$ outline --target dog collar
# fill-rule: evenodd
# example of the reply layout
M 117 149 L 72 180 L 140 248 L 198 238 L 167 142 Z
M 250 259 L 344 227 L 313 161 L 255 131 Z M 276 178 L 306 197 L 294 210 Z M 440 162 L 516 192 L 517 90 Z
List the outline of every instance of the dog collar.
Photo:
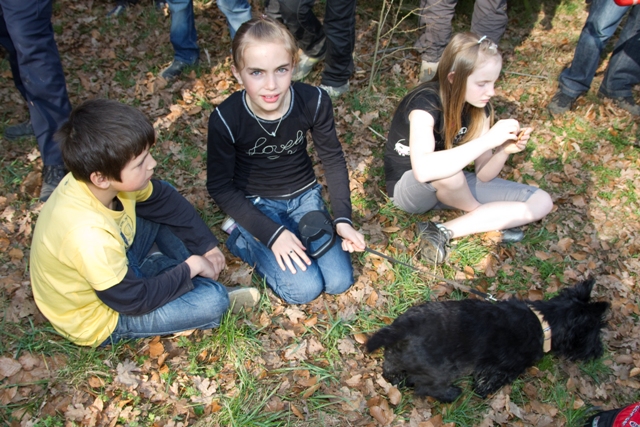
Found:
M 539 321 L 541 325 L 544 334 L 543 351 L 547 354 L 551 349 L 551 338 L 552 332 L 549 324 L 543 317 L 541 313 L 532 306 L 528 305 L 531 311 L 535 314 Z

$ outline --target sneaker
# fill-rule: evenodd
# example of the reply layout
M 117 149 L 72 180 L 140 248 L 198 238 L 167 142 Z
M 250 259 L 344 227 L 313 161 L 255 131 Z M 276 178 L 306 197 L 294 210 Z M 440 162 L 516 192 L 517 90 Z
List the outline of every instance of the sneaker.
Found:
M 223 222 L 221 226 L 221 228 L 225 233 L 230 234 L 231 234 L 233 230 L 237 227 L 237 224 L 233 218 L 229 217 L 227 217 Z
M 446 259 L 448 255 L 448 250 L 449 242 L 451 238 L 452 232 L 440 224 L 429 221 L 417 223 L 418 235 L 420 239 L 421 255 L 426 261 L 437 264 L 442 264 Z
M 558 90 L 548 105 L 547 108 L 550 114 L 554 117 L 558 115 L 563 114 L 571 109 L 577 97 L 573 97 L 564 93 L 560 90 Z
M 42 173 L 43 181 L 40 194 L 39 201 L 46 202 L 67 172 L 63 166 L 57 165 L 52 165 L 50 166 L 44 166 Z
M 31 136 L 35 136 L 35 135 L 30 119 L 26 121 L 18 124 L 5 127 L 4 133 L 4 137 L 8 140 L 13 140 L 24 137 Z
M 607 98 L 611 100 L 615 105 L 629 112 L 633 115 L 640 116 L 640 105 L 637 104 L 633 96 L 625 97 L 609 97 L 605 95 L 601 92 L 598 92 L 598 97 L 602 99 Z
M 422 60 L 419 76 L 419 82 L 426 82 L 430 81 L 434 78 L 439 62 L 429 62 Z
M 170 81 L 176 78 L 187 68 L 195 66 L 198 64 L 198 60 L 193 64 L 189 64 L 185 62 L 178 60 L 174 59 L 170 65 L 160 72 L 160 76 L 164 78 L 165 80 Z
M 230 303 L 230 308 L 232 313 L 236 314 L 242 311 L 246 308 L 251 308 L 256 306 L 260 299 L 260 294 L 257 288 L 251 287 L 225 287 L 227 290 Z
M 163 11 L 168 5 L 166 1 L 164 0 L 155 0 L 155 7 L 157 11 Z
M 304 79 L 312 70 L 317 63 L 324 58 L 324 55 L 320 57 L 311 57 L 307 55 L 303 52 L 300 52 L 299 56 L 299 60 L 292 74 L 292 81 L 298 81 Z
M 335 99 L 348 92 L 349 90 L 349 82 L 347 81 L 348 82 L 338 87 L 323 85 L 321 84 L 319 87 L 327 92 L 331 99 Z
M 517 228 L 513 228 L 507 229 L 501 231 L 502 238 L 501 243 L 516 243 L 522 241 L 524 238 L 524 233 L 521 229 L 516 227 Z

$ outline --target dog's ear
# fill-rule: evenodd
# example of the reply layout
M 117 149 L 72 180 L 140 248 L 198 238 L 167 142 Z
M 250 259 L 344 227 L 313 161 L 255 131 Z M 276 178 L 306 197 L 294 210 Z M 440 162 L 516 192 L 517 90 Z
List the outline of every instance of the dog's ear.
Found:
M 567 293 L 571 296 L 582 302 L 587 303 L 590 301 L 591 294 L 595 281 L 593 278 L 589 278 L 589 279 L 579 283 L 572 288 L 566 289 Z

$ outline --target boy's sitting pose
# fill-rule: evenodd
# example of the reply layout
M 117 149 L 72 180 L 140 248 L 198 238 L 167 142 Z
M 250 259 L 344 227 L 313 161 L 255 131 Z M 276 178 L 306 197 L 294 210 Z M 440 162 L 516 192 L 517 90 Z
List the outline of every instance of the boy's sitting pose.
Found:
M 35 230 L 31 250 L 31 279 L 35 302 L 57 331 L 76 344 L 94 346 L 115 342 L 121 339 L 171 334 L 182 330 L 217 328 L 231 301 L 236 307 L 254 305 L 260 295 L 254 287 L 229 291 L 215 280 L 225 265 L 225 258 L 217 246 L 218 241 L 190 204 L 168 183 L 151 179 L 156 162 L 148 151 L 155 141 L 154 129 L 148 119 L 138 110 L 115 101 L 97 99 L 83 103 L 72 112 L 68 121 L 57 134 L 66 167 L 71 170 L 42 209 Z

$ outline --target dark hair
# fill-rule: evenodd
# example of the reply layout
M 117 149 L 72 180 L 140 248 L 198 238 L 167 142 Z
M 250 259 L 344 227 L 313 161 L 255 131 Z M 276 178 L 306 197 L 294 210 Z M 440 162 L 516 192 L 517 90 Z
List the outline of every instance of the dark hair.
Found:
M 101 174 L 106 178 L 120 181 L 122 171 L 128 162 L 139 155 L 155 143 L 155 132 L 151 123 L 147 117 L 137 109 L 113 100 L 101 99 L 93 99 L 85 102 L 72 111 L 68 120 L 58 131 L 54 137 L 60 145 L 65 165 L 75 178 L 81 181 L 90 182 L 92 173 L 97 172 Z
M 266 16 L 263 16 L 247 21 L 241 25 L 233 39 L 232 46 L 232 54 L 235 67 L 239 71 L 244 68 L 244 51 L 251 42 L 268 42 L 281 43 L 292 57 L 292 64 L 294 67 L 298 60 L 298 48 L 294 37 L 284 25 Z

